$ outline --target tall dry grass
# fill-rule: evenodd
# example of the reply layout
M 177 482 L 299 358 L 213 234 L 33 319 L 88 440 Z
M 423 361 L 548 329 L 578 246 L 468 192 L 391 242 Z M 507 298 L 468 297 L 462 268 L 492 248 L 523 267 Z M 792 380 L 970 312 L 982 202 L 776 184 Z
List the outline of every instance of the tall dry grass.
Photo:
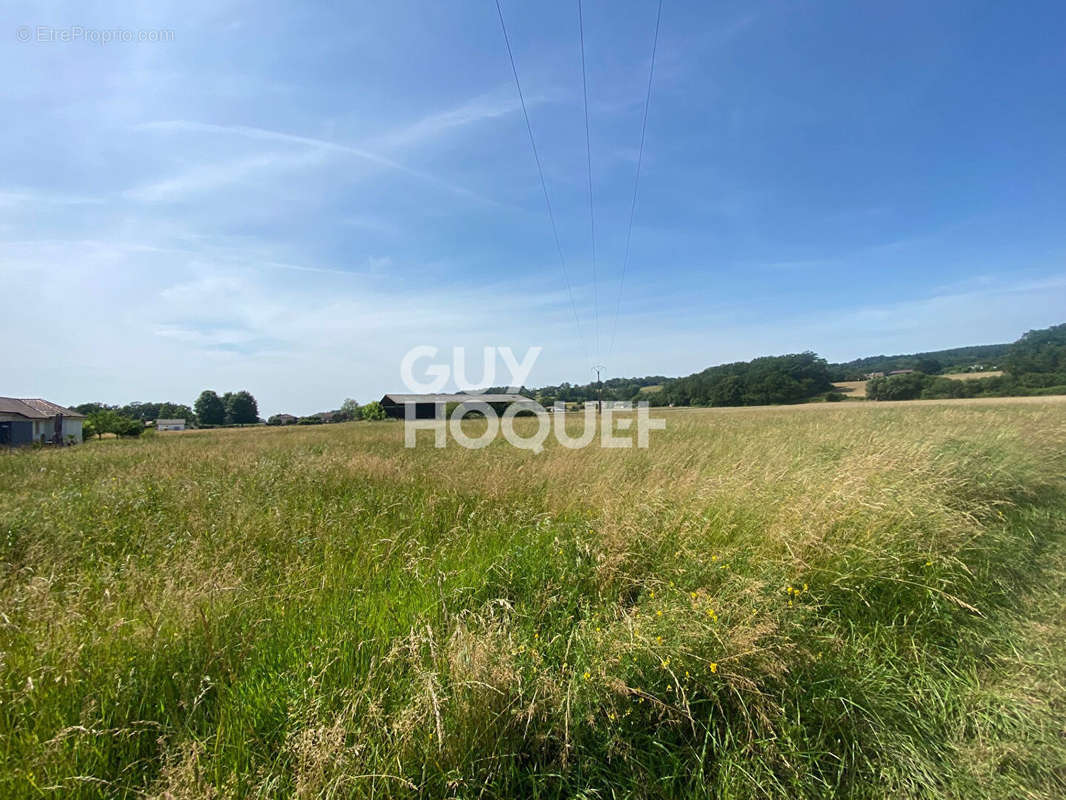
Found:
M 999 796 L 1058 797 L 1065 791 L 1062 689 L 1038 676 L 1063 673 L 1062 618 L 1051 613 L 1062 590 L 1066 421 L 1059 405 L 1035 403 L 672 414 L 648 450 L 550 449 L 538 456 L 498 443 L 483 450 L 403 448 L 400 425 L 362 423 L 306 429 L 227 430 L 1 456 L 0 717 L 4 753 L 0 793 L 5 796 L 313 797 L 412 796 L 971 796 L 976 787 Z

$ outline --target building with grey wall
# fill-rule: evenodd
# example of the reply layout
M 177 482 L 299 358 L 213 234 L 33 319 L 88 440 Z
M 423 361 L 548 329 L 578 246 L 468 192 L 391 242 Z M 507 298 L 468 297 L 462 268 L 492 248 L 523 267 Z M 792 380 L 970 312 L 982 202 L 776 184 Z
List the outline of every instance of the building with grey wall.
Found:
M 44 444 L 66 444 L 82 442 L 84 415 L 72 410 L 39 398 L 21 398 L 0 397 L 0 446 L 13 446 L 28 445 L 38 442 Z

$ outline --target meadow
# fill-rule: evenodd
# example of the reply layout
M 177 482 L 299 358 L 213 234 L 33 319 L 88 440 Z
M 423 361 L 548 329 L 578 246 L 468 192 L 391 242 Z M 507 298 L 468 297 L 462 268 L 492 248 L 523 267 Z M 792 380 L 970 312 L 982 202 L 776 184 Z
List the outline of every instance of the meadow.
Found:
M 646 450 L 549 447 L 539 455 L 498 442 L 483 450 L 404 448 L 402 426 L 392 422 L 212 431 L 93 442 L 72 449 L 0 453 L 0 797 L 254 797 L 1059 798 L 1066 795 L 1066 405 L 1051 397 L 1024 402 L 838 403 L 794 408 L 662 411 L 668 423 Z

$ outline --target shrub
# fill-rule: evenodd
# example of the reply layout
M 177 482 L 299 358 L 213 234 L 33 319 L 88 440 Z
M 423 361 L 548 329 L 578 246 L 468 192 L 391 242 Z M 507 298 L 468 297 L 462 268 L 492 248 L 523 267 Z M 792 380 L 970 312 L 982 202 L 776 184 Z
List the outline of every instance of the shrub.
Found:
M 867 398 L 874 400 L 909 400 L 918 398 L 929 383 L 931 378 L 921 373 L 915 372 L 906 374 L 871 379 L 867 384 L 866 388 Z
M 126 417 L 120 417 L 111 431 L 122 437 L 137 437 L 141 435 L 145 429 L 142 421 Z
M 386 419 L 387 416 L 379 401 L 373 401 L 361 407 L 362 419 L 370 421 L 378 421 Z

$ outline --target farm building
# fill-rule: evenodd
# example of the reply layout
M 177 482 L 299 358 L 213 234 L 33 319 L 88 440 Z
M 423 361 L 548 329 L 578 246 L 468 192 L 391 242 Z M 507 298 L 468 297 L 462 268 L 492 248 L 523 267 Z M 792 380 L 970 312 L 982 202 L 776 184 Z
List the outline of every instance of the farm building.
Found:
M 414 408 L 413 418 L 418 419 L 435 419 L 437 406 L 443 406 L 445 413 L 452 407 L 465 402 L 473 403 L 477 402 L 486 403 L 498 414 L 502 414 L 509 406 L 517 404 L 530 406 L 532 411 L 536 401 L 518 394 L 387 394 L 379 401 L 387 416 L 404 420 L 406 416 L 406 407 L 411 404 Z
M 13 446 L 31 444 L 35 442 L 57 444 L 78 443 L 82 442 L 82 429 L 85 416 L 69 409 L 39 398 L 29 398 L 23 399 L 0 397 L 0 445 Z
M 155 429 L 158 431 L 181 431 L 186 429 L 186 419 L 157 419 L 155 423 Z
M 633 403 L 629 401 L 604 400 L 602 403 L 602 408 L 597 410 L 603 410 L 620 411 L 633 409 Z M 584 402 L 584 408 L 588 408 L 597 409 L 597 406 L 600 401 L 593 400 Z

